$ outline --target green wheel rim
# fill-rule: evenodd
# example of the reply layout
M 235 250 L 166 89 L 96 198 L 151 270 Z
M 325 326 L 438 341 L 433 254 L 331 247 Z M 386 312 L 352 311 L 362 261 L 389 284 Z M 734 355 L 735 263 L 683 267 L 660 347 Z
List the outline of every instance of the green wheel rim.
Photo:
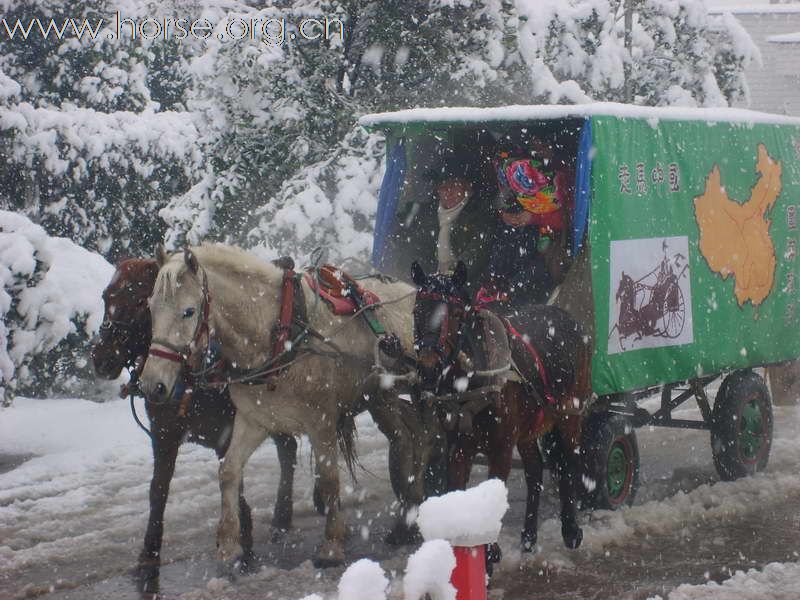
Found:
M 627 495 L 627 488 L 630 477 L 628 454 L 626 451 L 625 445 L 618 440 L 613 445 L 609 452 L 607 466 L 607 484 L 610 497 L 614 499 L 618 499 Z
M 764 424 L 763 413 L 756 397 L 747 402 L 743 407 L 741 412 L 739 434 L 739 445 L 741 454 L 747 461 L 755 461 L 764 443 Z

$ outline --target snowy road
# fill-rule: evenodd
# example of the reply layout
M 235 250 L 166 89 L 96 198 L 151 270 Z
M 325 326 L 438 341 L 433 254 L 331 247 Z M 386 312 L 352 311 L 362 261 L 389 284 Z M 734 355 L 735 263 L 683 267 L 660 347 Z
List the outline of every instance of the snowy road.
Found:
M 728 483 L 717 482 L 706 432 L 658 429 L 638 431 L 642 462 L 642 485 L 634 507 L 618 512 L 600 512 L 582 515 L 585 537 L 581 549 L 571 552 L 561 546 L 555 491 L 548 475 L 541 516 L 540 551 L 533 557 L 522 558 L 516 547 L 523 509 L 522 473 L 515 471 L 509 484 L 511 506 L 500 541 L 506 553 L 492 584 L 490 598 L 648 598 L 658 594 L 666 598 L 748 598 L 748 590 L 758 590 L 758 598 L 797 598 L 800 591 L 797 545 L 800 535 L 800 408 L 776 406 L 775 439 L 768 471 L 754 478 Z M 146 520 L 150 459 L 148 440 L 134 425 L 124 401 L 99 404 L 76 400 L 17 400 L 12 408 L 0 410 L 0 454 L 35 457 L 0 475 L 0 599 L 42 596 L 49 600 L 72 598 L 140 598 L 127 574 L 139 551 Z M 312 593 L 333 594 L 343 569 L 316 571 L 307 560 L 322 534 L 322 520 L 312 510 L 308 444 L 302 444 L 295 490 L 296 527 L 282 544 L 269 543 L 267 533 L 277 473 L 274 447 L 269 443 L 257 451 L 246 471 L 246 495 L 254 509 L 255 551 L 263 556 L 261 570 L 232 584 L 215 578 L 214 535 L 219 502 L 214 453 L 188 444 L 181 450 L 166 517 L 160 592 L 167 598 L 206 599 L 284 598 L 295 600 Z M 346 486 L 343 502 L 352 534 L 347 546 L 350 559 L 369 557 L 378 560 L 393 580 L 390 598 L 402 598 L 400 581 L 409 551 L 386 547 L 381 541 L 391 521 L 391 496 L 386 469 L 386 442 L 368 418 L 359 417 L 359 452 L 365 469 L 357 485 Z M 738 575 L 721 587 L 676 586 L 728 580 L 737 569 L 762 568 L 773 561 L 765 574 Z M 774 584 L 767 590 L 758 578 Z

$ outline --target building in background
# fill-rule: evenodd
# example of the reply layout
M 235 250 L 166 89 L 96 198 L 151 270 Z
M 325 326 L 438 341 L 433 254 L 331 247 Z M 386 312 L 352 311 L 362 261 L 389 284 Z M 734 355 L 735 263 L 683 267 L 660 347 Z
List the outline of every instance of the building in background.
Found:
M 781 2 L 763 3 L 753 2 L 745 3 L 738 0 L 729 0 L 720 3 L 710 9 L 712 13 L 730 12 L 735 16 L 757 44 L 761 52 L 763 65 L 751 65 L 746 72 L 751 95 L 750 109 L 774 113 L 800 116 L 800 3 L 789 3 Z

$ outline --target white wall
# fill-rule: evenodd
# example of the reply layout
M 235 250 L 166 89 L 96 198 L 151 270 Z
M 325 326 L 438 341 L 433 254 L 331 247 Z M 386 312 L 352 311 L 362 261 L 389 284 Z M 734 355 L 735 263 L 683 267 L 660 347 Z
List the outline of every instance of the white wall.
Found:
M 800 116 L 800 42 L 788 43 L 769 42 L 767 38 L 775 35 L 796 33 L 800 32 L 800 4 L 776 5 L 755 5 L 724 7 L 735 15 L 761 50 L 763 67 L 751 66 L 746 72 L 751 94 L 751 109 L 768 112 Z M 720 9 L 712 9 L 714 13 Z

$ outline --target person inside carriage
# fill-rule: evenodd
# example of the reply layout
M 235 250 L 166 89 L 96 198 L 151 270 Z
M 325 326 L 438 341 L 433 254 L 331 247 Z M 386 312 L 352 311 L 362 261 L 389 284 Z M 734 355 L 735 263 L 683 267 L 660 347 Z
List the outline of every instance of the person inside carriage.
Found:
M 446 140 L 407 140 L 409 164 L 398 194 L 399 200 L 383 242 L 376 245 L 379 250 L 373 262 L 382 271 L 401 278 L 407 277 L 411 260 L 417 260 L 426 270 L 451 271 L 460 259 L 467 266 L 469 299 L 491 302 L 493 310 L 510 315 L 529 305 L 546 302 L 570 266 L 571 219 L 574 191 L 574 170 L 577 136 L 575 130 L 565 128 L 564 132 L 547 132 L 538 137 L 516 132 L 509 134 L 482 130 L 459 134 Z
M 565 160 L 556 158 L 553 145 L 535 138 L 526 151 L 500 152 L 494 162 L 501 205 L 489 248 L 488 269 L 488 284 L 479 293 L 479 302 L 501 301 L 494 308 L 503 312 L 515 312 L 527 305 L 546 303 L 554 289 L 561 280 L 568 261 L 565 251 L 567 224 L 571 209 L 574 190 L 574 175 Z

